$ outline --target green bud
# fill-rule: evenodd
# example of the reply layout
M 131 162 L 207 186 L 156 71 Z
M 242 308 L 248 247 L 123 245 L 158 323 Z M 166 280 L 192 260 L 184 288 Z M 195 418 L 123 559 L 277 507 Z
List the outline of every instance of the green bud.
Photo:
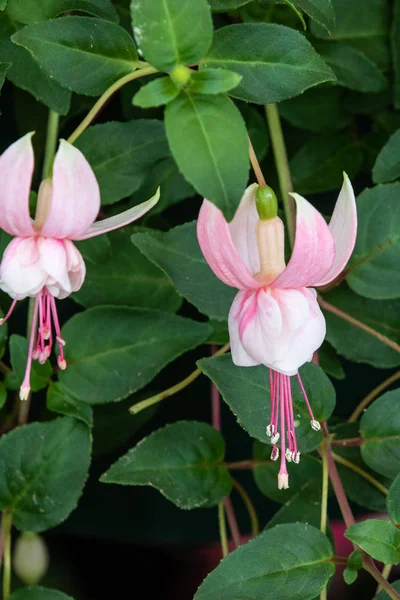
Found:
M 274 192 L 271 187 L 267 186 L 258 186 L 256 193 L 256 204 L 257 210 L 260 220 L 269 220 L 277 217 L 278 211 L 278 205 L 276 196 Z
M 356 550 L 352 552 L 348 558 L 348 564 L 347 566 L 352 570 L 358 570 L 362 568 L 363 564 L 363 556 L 361 552 L 358 550 Z
M 14 546 L 13 555 L 13 568 L 18 577 L 26 584 L 31 585 L 35 585 L 40 581 L 47 571 L 48 567 L 49 559 L 47 547 L 42 537 L 34 533 L 28 532 L 23 532 L 17 539 Z
M 177 87 L 183 87 L 188 84 L 192 73 L 190 69 L 184 65 L 176 65 L 170 74 L 170 77 Z

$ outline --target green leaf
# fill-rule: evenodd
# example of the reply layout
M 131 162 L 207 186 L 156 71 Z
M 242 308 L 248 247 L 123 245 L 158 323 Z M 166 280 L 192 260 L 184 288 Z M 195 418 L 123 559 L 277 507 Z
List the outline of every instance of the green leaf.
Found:
M 14 524 L 19 530 L 38 532 L 46 530 L 59 524 L 75 509 L 87 477 L 90 460 L 90 438 L 88 428 L 81 422 L 65 416 L 46 423 L 34 423 L 20 427 L 6 434 L 0 441 L 0 509 L 12 511 Z
M 354 550 L 350 555 L 348 558 L 348 566 L 353 570 L 360 570 L 363 566 L 363 556 L 360 550 Z
M 7 399 L 7 390 L 4 383 L 2 382 L 0 382 L 0 407 L 1 409 L 4 405 Z
M 46 403 L 49 410 L 62 415 L 80 420 L 89 427 L 92 427 L 93 423 L 93 411 L 91 406 L 85 403 L 78 401 L 67 393 L 58 383 L 51 383 L 47 391 Z
M 21 385 L 24 378 L 28 354 L 28 340 L 20 335 L 14 334 L 10 338 L 9 346 L 10 348 L 10 356 L 13 373 L 15 377 L 13 380 L 17 389 Z M 36 392 L 46 387 L 49 383 L 53 372 L 50 362 L 46 361 L 42 366 L 38 361 L 33 361 L 30 380 L 32 392 Z
M 218 94 L 227 92 L 236 87 L 241 82 L 242 77 L 235 72 L 224 69 L 210 69 L 194 72 L 188 86 L 191 92 L 203 94 Z
M 321 499 L 316 492 L 315 481 L 303 481 L 297 491 L 291 495 L 289 499 L 285 496 L 283 498 L 281 493 L 281 499 L 284 503 L 281 508 L 277 511 L 267 525 L 266 530 L 279 524 L 299 522 L 309 524 L 317 528 L 320 528 L 321 512 Z M 292 486 L 293 477 L 295 470 L 294 468 L 290 475 L 290 490 Z M 276 487 L 276 466 L 275 468 L 275 489 Z M 285 490 L 284 495 L 285 495 L 288 490 Z M 302 457 L 301 461 L 306 457 Z
M 245 125 L 239 111 L 230 99 L 224 96 L 206 96 L 183 93 L 165 107 L 165 123 L 167 136 L 171 150 L 178 166 L 187 181 L 193 185 L 199 194 L 206 197 L 220 208 L 227 218 L 231 218 L 244 191 L 247 182 L 249 166 L 248 149 L 248 140 Z
M 142 86 L 133 99 L 133 104 L 142 108 L 147 108 L 161 106 L 173 100 L 180 93 L 179 89 L 169 77 L 162 77 L 154 80 Z
M 310 87 L 326 81 L 334 81 L 335 77 L 330 68 L 326 65 L 303 35 L 293 29 L 281 25 L 261 23 L 247 23 L 227 26 L 215 31 L 212 47 L 203 62 L 203 67 L 221 67 L 234 71 L 243 77 L 242 81 L 231 93 L 232 97 L 261 104 L 274 103 L 300 94 Z
M 11 66 L 11 63 L 0 63 L 0 91 L 3 86 L 5 80 L 6 74 L 8 70 Z
M 375 600 L 390 600 L 390 597 L 385 590 L 383 590 L 376 596 Z M 395 590 L 400 593 L 400 580 L 398 580 L 394 582 L 391 582 L 392 588 L 393 586 Z
M 369 519 L 365 521 L 351 526 L 346 530 L 345 535 L 348 539 L 357 545 L 375 559 L 386 564 L 397 564 L 400 560 L 400 532 L 391 522 L 378 519 Z
M 99 265 L 103 264 L 109 260 L 112 254 L 111 243 L 107 234 L 96 236 L 83 241 L 74 242 L 81 253 L 86 263 L 89 262 L 94 265 Z M 87 263 L 86 266 L 88 268 Z
M 280 114 L 293 125 L 300 128 L 315 132 L 323 132 L 336 131 L 342 129 L 348 124 L 350 119 L 344 108 L 343 90 L 338 87 L 333 87 L 320 87 L 311 89 L 297 97 L 280 103 L 279 108 Z
M 283 491 L 278 489 L 277 482 L 277 476 L 278 472 L 277 463 L 270 459 L 271 451 L 271 446 L 263 444 L 256 440 L 253 447 L 253 459 L 255 463 L 266 463 L 264 464 L 259 464 L 253 468 L 253 473 L 255 482 L 258 488 L 264 495 L 280 504 L 287 504 L 291 500 L 298 497 L 306 488 L 308 501 L 315 500 L 315 496 L 320 496 L 320 491 L 322 482 L 321 475 L 321 463 L 315 458 L 306 454 L 302 455 L 299 464 L 289 463 L 287 466 L 289 473 L 289 488 Z M 305 516 L 296 520 L 306 523 Z
M 400 190 L 400 183 L 391 183 L 364 190 L 357 199 L 358 225 L 358 232 L 356 245 L 348 269 L 347 281 L 352 290 L 365 297 L 383 300 L 400 297 L 400 274 L 399 270 L 400 250 L 400 212 L 398 208 L 398 201 Z M 400 149 L 400 135 L 399 137 L 399 151 Z
M 318 351 L 319 364 L 324 371 L 330 376 L 340 380 L 344 379 L 346 375 L 342 365 L 339 360 L 336 352 L 332 346 L 328 342 L 324 342 Z
M 377 92 L 387 88 L 388 84 L 387 78 L 372 60 L 367 57 L 364 53 L 346 44 L 339 43 L 319 42 L 315 47 L 324 60 L 332 69 L 336 76 L 338 84 L 350 89 L 362 92 Z
M 400 415 L 397 409 L 400 398 L 400 389 L 387 392 L 377 399 L 373 403 L 364 413 L 361 419 L 360 426 L 360 433 L 363 439 L 363 443 L 361 447 L 362 456 L 365 462 L 373 469 L 379 473 L 392 478 L 396 477 L 400 470 Z
M 140 119 L 127 122 L 110 122 L 92 126 L 81 135 L 75 146 L 81 150 L 92 166 L 100 187 L 102 203 L 104 205 L 112 204 L 128 196 L 142 184 L 146 175 L 157 161 L 169 155 L 169 151 L 165 135 L 163 123 L 154 119 Z
M 263 114 L 259 112 L 256 108 L 246 103 L 241 103 L 240 110 L 245 121 L 247 130 L 255 151 L 257 157 L 260 162 L 263 159 L 267 153 L 269 148 L 269 133 L 267 127 L 266 120 Z
M 389 139 L 378 155 L 373 170 L 372 176 L 375 183 L 386 183 L 394 180 L 400 177 L 400 160 L 399 156 L 400 144 L 400 129 L 398 129 Z
M 270 439 L 266 433 L 266 427 L 269 423 L 270 415 L 270 402 L 269 373 L 267 368 L 263 366 L 251 367 L 239 367 L 234 365 L 230 355 L 225 355 L 198 360 L 198 367 L 215 383 L 223 398 L 237 418 L 240 425 L 253 437 L 264 443 L 270 444 Z M 306 364 L 300 369 L 301 377 L 316 419 L 321 421 L 327 419 L 332 412 L 335 404 L 335 393 L 332 385 L 327 377 L 320 368 L 312 364 Z M 291 384 L 292 391 L 297 440 L 300 452 L 308 452 L 316 449 L 321 441 L 321 432 L 313 431 L 310 425 L 310 417 L 299 386 L 295 379 Z
M 84 286 L 72 297 L 86 307 L 93 307 L 98 305 L 125 306 L 160 309 L 166 311 L 176 312 L 181 303 L 181 299 L 175 290 L 171 282 L 164 273 L 142 254 L 131 242 L 132 227 L 126 227 L 108 234 L 111 246 L 111 252 L 109 258 L 101 263 L 95 265 L 88 262 Z
M 207 0 L 210 6 L 213 11 L 226 11 L 235 9 L 248 3 L 253 1 L 251 0 Z
M 196 235 L 196 222 L 191 222 L 174 228 L 167 232 L 147 231 L 143 233 L 137 233 L 132 236 L 132 241 L 146 257 L 152 261 L 165 272 L 172 281 L 179 294 L 197 307 L 199 311 L 212 318 L 226 320 L 236 291 L 223 283 L 213 274 L 201 252 Z
M 167 498 L 181 509 L 190 509 L 214 506 L 231 493 L 232 481 L 228 470 L 221 464 L 225 454 L 225 443 L 220 433 L 207 424 L 194 421 L 179 421 L 154 432 L 117 461 L 100 479 L 103 483 L 115 483 L 125 485 L 140 485 L 151 486 L 157 489 Z
M 161 196 L 157 204 L 151 209 L 151 216 L 161 213 L 170 206 L 180 202 L 184 199 L 194 196 L 196 192 L 192 186 L 187 182 L 179 171 L 173 158 L 169 156 L 165 159 L 158 161 L 148 172 L 140 188 L 131 197 L 133 204 L 137 204 L 141 203 L 143 198 L 152 197 L 160 186 L 161 190 Z
M 9 596 L 9 600 L 73 600 L 73 598 L 59 591 L 39 586 L 32 587 L 27 587 L 19 589 L 14 592 Z
M 389 493 L 387 499 L 387 507 L 390 519 L 391 519 L 397 527 L 400 523 L 400 473 L 394 480 L 389 490 Z
M 309 138 L 290 161 L 290 166 L 294 187 L 299 193 L 309 194 L 341 189 L 343 181 L 343 170 L 351 178 L 360 170 L 362 162 L 362 153 L 360 147 L 351 141 L 347 134 L 333 134 Z
M 391 368 L 400 364 L 400 354 L 394 350 L 358 327 L 349 323 L 328 311 L 324 310 L 324 314 L 327 322 L 327 340 L 343 357 L 356 362 L 364 362 L 379 368 Z M 385 335 L 394 341 L 400 344 L 400 301 L 378 301 L 364 298 L 354 293 L 346 286 L 342 286 L 324 295 L 324 299 L 340 310 L 380 333 Z
M 27 50 L 14 44 L 10 38 L 20 28 L 17 24 L 11 20 L 7 13 L 2 13 L 0 16 L 0 62 L 12 64 L 6 73 L 6 77 L 16 86 L 30 93 L 37 99 L 56 112 L 62 115 L 68 114 L 71 95 L 69 91 L 61 87 L 57 82 L 53 80 L 45 74 Z
M 335 10 L 331 0 L 293 0 L 293 2 L 296 6 L 304 11 L 310 18 L 323 27 L 330 33 L 334 30 L 335 24 Z
M 21 23 L 26 24 L 49 20 L 69 11 L 81 11 L 106 20 L 114 21 L 118 21 L 117 12 L 109 0 L 26 0 L 22 3 L 18 0 L 8 0 L 7 9 L 10 18 Z
M 343 572 L 343 576 L 344 580 L 347 585 L 350 585 L 355 582 L 358 576 L 358 571 L 356 570 L 351 569 L 347 567 L 348 568 L 345 568 Z
M 194 64 L 205 55 L 211 43 L 212 35 L 212 24 L 211 15 L 207 0 L 154 0 L 150 2 L 138 0 L 131 0 L 131 7 L 132 22 L 134 35 L 137 43 L 146 60 L 159 70 L 170 71 L 176 64 Z
M 326 586 L 335 569 L 334 565 L 328 561 L 332 556 L 332 549 L 328 538 L 317 529 L 309 525 L 297 523 L 280 525 L 266 531 L 229 554 L 203 582 L 193 600 L 237 600 L 247 598 L 254 600 L 287 600 L 312 600 Z
M 197 322 L 168 313 L 149 310 L 118 307 L 99 307 L 90 309 L 71 318 L 63 328 L 63 338 L 67 341 L 66 352 L 68 368 L 59 374 L 60 383 L 68 392 L 78 399 L 89 404 L 101 404 L 121 400 L 149 383 L 162 368 L 186 351 L 199 345 L 211 334 L 211 328 L 206 324 Z
M 389 7 L 386 0 L 375 0 L 371 2 L 364 2 L 364 0 L 352 0 L 349 4 L 348 0 L 333 0 L 333 5 L 336 17 L 336 26 L 330 35 L 317 25 L 312 22 L 311 27 L 312 33 L 318 37 L 328 39 L 332 42 L 343 42 L 363 52 L 374 62 L 385 70 L 389 67 L 390 60 L 388 38 Z
M 393 99 L 395 109 L 400 109 L 400 0 L 394 0 L 393 16 L 391 36 L 391 45 L 393 60 L 394 76 Z
M 12 41 L 28 50 L 42 69 L 64 87 L 81 94 L 97 96 L 101 94 L 113 83 L 118 79 L 133 72 L 138 67 L 137 54 L 133 40 L 123 28 L 116 24 L 104 20 L 87 17 L 71 16 L 29 25 L 14 35 Z

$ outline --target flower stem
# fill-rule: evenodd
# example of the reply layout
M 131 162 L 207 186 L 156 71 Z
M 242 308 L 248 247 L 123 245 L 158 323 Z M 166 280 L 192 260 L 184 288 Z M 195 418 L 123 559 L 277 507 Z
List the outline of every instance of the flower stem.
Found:
M 353 422 L 357 421 L 360 416 L 368 405 L 388 387 L 399 379 L 400 379 L 400 370 L 391 376 L 384 381 L 370 392 L 359 404 L 348 419 L 348 422 Z
M 224 503 L 222 500 L 218 505 L 218 519 L 220 539 L 223 559 L 228 555 L 228 546 L 227 531 L 225 517 L 224 507 Z
M 322 459 L 322 482 L 321 505 L 321 514 L 320 529 L 323 534 L 326 534 L 327 524 L 327 511 L 328 495 L 329 481 L 328 458 L 328 451 L 327 446 L 329 442 L 328 438 L 324 437 L 322 443 L 320 447 L 320 452 Z
M 3 577 L 3 600 L 7 600 L 10 594 L 11 580 L 11 541 L 12 519 L 12 513 L 4 510 L 2 520 L 2 530 L 3 540 L 4 554 Z
M 249 136 L 248 140 L 249 144 L 249 153 L 251 164 L 257 180 L 258 184 L 262 186 L 266 186 L 266 182 L 259 163 L 256 155 L 251 141 Z
M 126 84 L 134 80 L 157 72 L 156 68 L 149 66 L 145 66 L 121 78 L 109 87 L 98 100 L 81 123 L 69 137 L 67 141 L 72 145 L 91 123 L 112 95 Z
M 389 492 L 387 488 L 371 475 L 357 465 L 335 453 L 332 454 L 334 461 L 345 466 L 353 471 L 357 473 L 365 479 L 372 485 L 380 491 L 383 495 L 387 496 Z
M 359 328 L 374 337 L 375 337 L 384 344 L 390 347 L 396 351 L 396 352 L 400 353 L 400 346 L 395 342 L 386 336 L 382 334 L 349 315 L 323 299 L 321 295 L 318 295 L 318 302 L 321 307 L 326 310 L 332 313 L 353 325 Z
M 178 383 L 171 387 L 153 396 L 135 404 L 129 408 L 129 412 L 134 415 L 151 406 L 179 392 L 190 384 L 201 375 L 202 372 L 198 369 L 196 369 L 187 377 Z M 217 351 L 214 356 L 223 354 L 229 350 L 230 344 L 228 343 Z
M 58 138 L 59 118 L 59 114 L 53 111 L 54 110 L 49 110 L 45 148 L 42 172 L 42 179 L 44 180 L 49 176 L 51 163 L 55 152 Z
M 276 104 L 266 104 L 265 109 L 266 115 L 271 139 L 278 176 L 282 201 L 285 213 L 291 247 L 293 247 L 295 231 L 295 208 L 293 200 L 289 195 L 293 190 L 287 154 L 278 109 Z
M 253 504 L 249 496 L 243 486 L 236 480 L 232 478 L 233 485 L 234 487 L 240 495 L 247 509 L 251 523 L 252 536 L 255 537 L 259 534 L 259 519 Z

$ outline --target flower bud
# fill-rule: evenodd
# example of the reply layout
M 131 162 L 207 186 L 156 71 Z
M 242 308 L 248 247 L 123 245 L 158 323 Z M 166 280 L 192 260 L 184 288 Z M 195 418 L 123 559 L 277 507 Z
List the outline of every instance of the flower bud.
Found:
M 191 77 L 191 70 L 184 65 L 176 65 L 170 74 L 170 77 L 177 87 L 181 88 L 188 84 Z
M 272 219 L 276 217 L 278 213 L 278 205 L 276 196 L 274 192 L 271 187 L 267 186 L 258 186 L 255 196 L 256 196 L 256 205 L 259 219 L 263 221 Z
M 40 581 L 47 571 L 49 562 L 49 557 L 47 547 L 43 538 L 35 533 L 27 532 L 23 532 L 17 539 L 14 546 L 13 557 L 13 568 L 18 577 L 27 585 L 35 585 Z

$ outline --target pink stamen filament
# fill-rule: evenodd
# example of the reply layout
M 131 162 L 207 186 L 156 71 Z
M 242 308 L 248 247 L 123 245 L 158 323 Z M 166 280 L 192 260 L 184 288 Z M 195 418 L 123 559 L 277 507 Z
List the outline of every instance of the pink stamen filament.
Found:
M 281 451 L 281 455 L 280 468 L 279 475 L 286 474 L 287 476 L 286 459 L 285 453 L 286 451 L 285 428 L 285 399 L 284 386 L 281 385 L 280 396 L 280 433 Z
M 25 374 L 24 379 L 21 386 L 21 390 L 26 390 L 29 394 L 30 386 L 30 375 L 33 356 L 33 348 L 35 339 L 39 308 L 39 296 L 40 295 L 36 296 L 33 314 L 31 330 L 29 345 L 27 362 Z M 25 398 L 27 400 L 27 394 Z
M 4 318 L 0 318 L 0 326 L 2 325 L 8 320 L 12 313 L 18 300 L 18 298 L 15 298 L 12 303 L 5 317 Z
M 309 401 L 303 384 L 299 373 L 297 373 L 297 378 L 299 382 L 300 387 L 306 403 L 308 410 L 312 420 L 314 421 L 315 420 Z

